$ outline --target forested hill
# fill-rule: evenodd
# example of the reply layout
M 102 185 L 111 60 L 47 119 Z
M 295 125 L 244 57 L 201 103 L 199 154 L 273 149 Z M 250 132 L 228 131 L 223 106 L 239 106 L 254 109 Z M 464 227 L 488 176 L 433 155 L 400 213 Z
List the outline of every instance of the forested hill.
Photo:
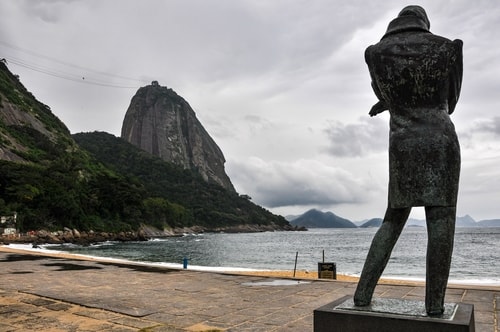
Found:
M 41 103 L 23 86 L 18 77 L 10 72 L 5 62 L 0 62 L 0 215 L 5 216 L 17 213 L 17 228 L 22 231 L 38 229 L 61 229 L 65 227 L 73 227 L 86 228 L 85 222 L 96 222 L 96 228 L 103 228 L 98 223 L 109 217 L 88 199 L 89 192 L 93 192 L 94 202 L 100 202 L 101 196 L 98 188 L 91 188 L 96 178 L 103 174 L 103 169 L 96 165 L 91 168 L 88 154 L 80 150 L 64 124 L 53 114 L 48 106 Z
M 357 226 L 348 220 L 338 216 L 331 212 L 323 212 L 315 209 L 311 209 L 302 215 L 292 220 L 291 223 L 292 225 L 310 228 L 356 228 Z
M 144 224 L 161 228 L 201 226 L 208 230 L 227 227 L 245 230 L 241 225 L 256 229 L 287 229 L 292 228 L 283 217 L 274 215 L 234 192 L 229 192 L 219 186 L 206 183 L 198 175 L 162 161 L 109 134 L 103 133 L 81 134 L 74 136 L 85 148 L 80 147 L 70 134 L 68 128 L 51 112 L 50 107 L 39 102 L 22 84 L 17 76 L 11 73 L 4 62 L 0 62 L 0 215 L 7 216 L 17 214 L 16 228 L 22 232 L 33 230 L 61 230 L 66 227 L 71 229 L 113 232 L 137 230 Z
M 289 223 L 281 216 L 275 215 L 250 201 L 247 196 L 241 196 L 235 192 L 227 190 L 219 185 L 207 182 L 198 174 L 192 171 L 162 160 L 136 147 L 120 138 L 104 132 L 92 132 L 73 135 L 76 142 L 90 153 L 99 161 L 109 168 L 134 182 L 142 185 L 148 196 L 144 201 L 148 214 L 146 220 L 158 227 L 166 226 L 177 227 L 197 225 L 212 229 L 216 228 L 235 227 L 241 225 L 265 226 L 275 229 L 290 229 Z

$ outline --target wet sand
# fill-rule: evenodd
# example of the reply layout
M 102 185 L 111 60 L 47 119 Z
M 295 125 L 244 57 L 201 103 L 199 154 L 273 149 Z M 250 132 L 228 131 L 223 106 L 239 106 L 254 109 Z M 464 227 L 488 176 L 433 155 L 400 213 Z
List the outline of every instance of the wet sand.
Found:
M 248 275 L 262 276 L 271 277 L 288 278 L 305 279 L 318 279 L 318 273 L 305 270 L 299 270 L 295 271 L 295 277 L 294 275 L 294 271 L 282 270 L 273 270 L 269 271 L 263 270 L 265 271 L 252 271 L 236 272 L 237 274 Z M 379 284 L 409 285 L 423 285 L 426 284 L 422 281 L 391 279 L 383 278 L 379 280 Z M 337 277 L 336 281 L 354 282 L 358 283 L 359 277 L 341 274 L 337 273 Z M 332 280 L 330 279 L 320 279 L 325 281 Z

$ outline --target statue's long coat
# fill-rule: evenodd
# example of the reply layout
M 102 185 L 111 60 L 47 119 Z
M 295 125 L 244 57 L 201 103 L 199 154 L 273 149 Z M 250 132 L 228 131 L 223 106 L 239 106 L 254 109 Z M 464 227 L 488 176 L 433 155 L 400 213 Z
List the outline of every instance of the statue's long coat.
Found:
M 460 92 L 462 77 L 462 42 L 458 40 L 453 41 L 430 33 L 424 23 L 416 17 L 406 16 L 397 18 L 390 23 L 388 30 L 380 42 L 367 48 L 365 56 L 372 80 L 372 86 L 378 98 L 390 111 L 389 163 L 390 167 L 389 194 L 389 205 L 393 208 L 399 208 L 415 206 L 456 206 L 460 166 L 460 148 L 454 127 L 449 115 L 454 111 Z

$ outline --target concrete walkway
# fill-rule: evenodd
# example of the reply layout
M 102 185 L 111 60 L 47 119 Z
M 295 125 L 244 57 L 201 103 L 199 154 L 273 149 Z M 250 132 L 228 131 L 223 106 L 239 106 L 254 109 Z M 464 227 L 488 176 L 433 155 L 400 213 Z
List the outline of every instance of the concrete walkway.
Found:
M 306 281 L 179 270 L 41 256 L 21 253 L 0 252 L 0 331 L 154 331 L 313 331 L 313 310 L 345 295 L 352 295 L 356 284 L 351 282 L 329 281 Z M 449 287 L 447 294 L 447 302 L 465 302 L 475 305 L 476 331 L 497 332 L 499 328 L 497 304 L 500 300 L 500 287 Z M 423 286 L 379 285 L 374 296 L 423 300 L 424 290 Z

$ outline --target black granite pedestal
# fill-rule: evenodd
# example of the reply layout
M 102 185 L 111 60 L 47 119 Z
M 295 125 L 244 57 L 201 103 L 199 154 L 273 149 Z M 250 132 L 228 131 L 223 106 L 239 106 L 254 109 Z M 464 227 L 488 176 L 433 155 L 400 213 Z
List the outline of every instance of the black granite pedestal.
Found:
M 435 331 L 444 332 L 474 332 L 474 305 L 459 303 L 446 304 L 444 313 L 440 318 L 428 317 L 425 312 L 425 305 L 423 301 L 378 298 L 373 300 L 371 305 L 366 307 L 355 307 L 351 296 L 346 296 L 338 300 L 314 310 L 314 332 L 361 332 L 365 331 L 376 332 L 431 332 Z

